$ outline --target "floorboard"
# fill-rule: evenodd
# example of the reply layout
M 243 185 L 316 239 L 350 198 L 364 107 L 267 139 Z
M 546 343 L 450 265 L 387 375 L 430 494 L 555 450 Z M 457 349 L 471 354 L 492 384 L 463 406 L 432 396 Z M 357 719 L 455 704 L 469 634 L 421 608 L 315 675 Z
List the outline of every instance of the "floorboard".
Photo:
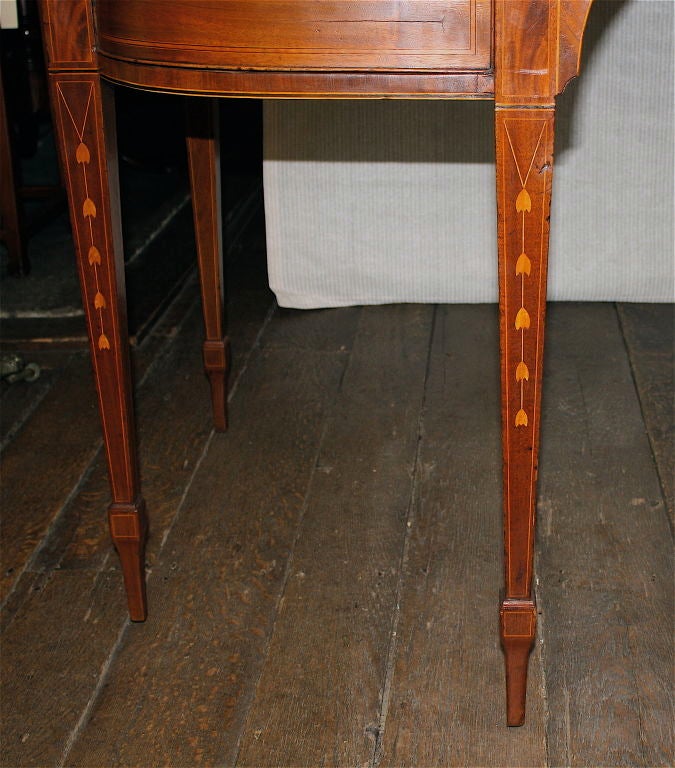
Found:
M 274 632 L 242 738 L 237 766 L 320 765 L 366 765 L 371 759 L 378 739 L 380 703 L 384 688 L 396 598 L 396 587 L 409 509 L 430 338 L 433 308 L 410 305 L 364 308 L 348 366 L 321 447 Z
M 418 483 L 409 545 L 404 565 L 394 674 L 383 739 L 381 766 L 542 766 L 545 761 L 545 729 L 541 658 L 535 651 L 530 662 L 527 721 L 521 729 L 505 728 L 504 665 L 498 634 L 499 592 L 502 586 L 501 468 L 498 343 L 498 318 L 496 305 L 438 307 L 425 403 Z
M 0 599 L 5 602 L 35 551 L 95 456 L 101 443 L 95 393 L 88 359 L 81 354 L 71 356 L 63 372 L 14 440 L 3 452 L 2 460 L 4 481 L 2 485 L 3 522 L 0 528 L 0 550 L 2 561 L 0 577 Z M 59 458 L 68 456 L 68 462 L 62 462 Z
M 659 484 L 615 309 L 609 304 L 575 305 L 552 305 L 549 315 L 547 372 L 544 391 L 538 513 L 538 598 L 543 617 L 543 640 L 548 708 L 548 759 L 551 766 L 659 766 L 672 764 L 672 635 L 673 601 L 672 540 Z
M 504 727 L 503 662 L 498 639 L 497 609 L 502 567 L 496 307 L 391 306 L 311 312 L 269 311 L 269 295 L 260 288 L 260 263 L 243 252 L 229 310 L 234 366 L 230 432 L 213 436 L 199 349 L 202 331 L 194 283 L 137 351 L 140 452 L 152 530 L 148 553 L 150 617 L 144 626 L 127 623 L 120 572 L 103 523 L 108 494 L 103 464 L 95 456 L 99 435 L 91 377 L 85 357 L 69 351 L 33 407 L 28 396 L 11 396 L 18 415 L 2 414 L 9 438 L 3 453 L 3 577 L 10 596 L 3 607 L 0 663 L 2 768 L 29 766 L 319 766 L 672 766 L 672 659 L 673 557 L 667 506 L 672 383 L 665 309 L 591 304 L 553 305 L 549 308 L 538 508 L 536 579 L 541 625 L 531 661 L 527 724 L 519 730 Z
M 42 400 L 58 378 L 68 358 L 62 351 L 54 352 L 39 350 L 34 350 L 21 355 L 24 364 L 37 363 L 40 367 L 40 373 L 39 378 L 24 386 L 11 385 L 4 379 L 0 385 L 0 452 L 4 449 L 16 436 L 24 425 L 32 415 Z
M 25 601 L 2 637 L 2 652 L 0 656 L 0 677 L 2 681 L 2 753 L 0 764 L 5 768 L 31 768 L 60 765 L 63 753 L 107 664 L 109 653 L 125 620 L 123 591 L 119 573 L 101 573 L 81 570 L 52 572 L 39 582 L 33 582 L 29 599 Z
M 152 573 L 149 585 L 150 617 L 143 627 L 131 627 L 111 670 L 109 683 L 94 707 L 91 720 L 69 756 L 68 765 L 142 765 L 149 752 L 160 765 L 231 764 L 272 624 L 310 473 L 328 408 L 335 395 L 345 362 L 344 356 L 283 350 L 259 352 L 252 361 L 231 404 L 231 430 L 213 439 Z
M 619 304 L 617 308 L 633 374 L 644 418 L 672 525 L 675 530 L 675 490 L 674 453 L 675 443 L 674 390 L 675 314 L 673 304 Z
M 97 680 L 126 620 L 124 600 L 117 563 L 106 532 L 105 511 L 109 497 L 104 461 L 99 454 L 86 479 L 54 523 L 22 577 L 19 590 L 23 601 L 16 605 L 2 636 L 3 655 L 15 670 L 35 669 L 30 675 L 12 675 L 10 689 L 2 692 L 13 700 L 28 702 L 34 697 L 50 701 L 55 711 L 60 711 L 51 739 L 44 743 L 36 739 L 10 744 L 11 765 L 51 765 L 59 758 L 97 684 Z M 201 370 L 199 347 L 201 320 L 194 310 L 192 320 L 164 360 L 151 372 L 137 399 L 141 418 L 153 433 L 141 452 L 153 533 L 147 558 L 151 563 L 169 519 L 174 515 L 184 487 L 211 429 L 206 387 Z M 67 624 L 68 642 L 51 642 L 47 632 L 35 633 L 32 621 L 41 616 L 47 627 Z M 95 675 L 77 676 L 78 686 L 55 684 L 55 675 L 63 677 L 80 657 L 84 668 L 97 670 Z M 41 734 L 40 709 L 34 712 L 27 706 L 21 708 L 26 726 Z M 94 601 L 110 600 L 102 628 L 97 617 L 90 618 Z M 112 597 L 101 597 L 99 582 L 109 580 L 111 572 L 116 578 Z M 202 394 L 191 409 L 184 409 L 185 400 L 194 393 L 194 382 L 198 380 Z M 176 376 L 187 354 L 193 364 Z M 95 433 L 99 432 L 95 410 L 90 414 Z M 89 625 L 96 620 L 96 633 Z
M 17 455 L 26 462 L 35 454 L 49 472 L 39 483 L 9 485 L 16 493 L 35 494 L 35 510 L 45 517 L 36 533 L 24 520 L 22 525 L 31 535 L 9 539 L 15 559 L 30 550 L 31 558 L 3 615 L 3 663 L 15 673 L 3 676 L 3 696 L 22 703 L 23 726 L 44 737 L 44 713 L 28 704 L 35 698 L 49 702 L 61 714 L 50 738 L 21 740 L 8 739 L 7 766 L 55 765 L 79 724 L 126 619 L 119 566 L 110 544 L 104 515 L 109 498 L 104 460 L 101 454 L 98 421 L 88 360 L 82 355 L 73 357 L 81 366 L 70 376 L 64 374 L 16 439 Z M 186 307 L 184 297 L 157 327 L 158 339 L 148 339 L 136 357 L 136 373 L 147 378 L 137 394 L 141 469 L 151 525 L 147 561 L 151 570 L 212 430 L 207 384 L 201 362 L 202 323 L 196 287 L 193 283 L 192 299 Z M 246 360 L 242 344 L 253 345 L 270 305 L 265 292 L 257 291 L 257 305 L 246 291 L 233 301 L 232 331 L 236 338 L 233 379 Z M 114 575 L 113 596 L 105 618 L 107 631 L 90 632 L 91 595 L 100 593 L 99 581 L 106 581 Z M 31 622 L 41 615 L 46 624 L 62 625 L 68 615 L 71 633 L 68 642 L 43 645 L 43 634 L 35 633 Z M 21 443 L 40 429 L 43 412 L 57 423 L 43 439 L 51 438 L 50 450 L 34 454 Z M 82 656 L 84 667 L 98 669 L 98 675 L 78 676 L 78 686 L 59 685 L 54 676 L 73 666 L 73 654 Z M 59 457 L 67 454 L 71 451 L 67 471 L 81 473 L 76 479 L 64 472 Z M 3 733 L 15 733 L 11 719 L 3 719 Z M 31 510 L 20 498 L 10 510 Z M 4 465 L 21 478 L 21 473 L 3 456 Z M 80 460 L 77 446 L 88 450 L 86 461 Z M 55 493 L 59 497 L 50 507 L 45 504 Z M 51 405 L 49 395 L 61 398 Z M 51 596 L 46 608 L 44 594 Z

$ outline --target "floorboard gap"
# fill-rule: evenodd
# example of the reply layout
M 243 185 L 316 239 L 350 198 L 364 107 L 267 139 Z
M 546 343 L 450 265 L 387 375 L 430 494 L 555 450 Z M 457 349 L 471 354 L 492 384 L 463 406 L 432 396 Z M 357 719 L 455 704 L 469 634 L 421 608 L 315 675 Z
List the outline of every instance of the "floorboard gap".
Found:
M 127 618 L 122 626 L 101 671 L 99 678 L 90 698 L 75 726 L 69 736 L 57 768 L 63 768 L 68 757 L 80 734 L 85 727 L 102 690 L 105 685 L 110 669 L 121 646 L 128 627 L 130 623 Z M 193 470 L 185 486 L 175 513 L 171 523 L 164 532 L 159 548 L 158 555 L 161 553 L 172 530 L 181 513 L 186 499 L 212 442 L 215 432 L 212 428 L 197 461 L 193 465 Z M 230 391 L 227 399 L 229 403 L 234 396 L 237 384 L 248 367 L 248 362 L 253 351 L 259 346 L 259 341 L 275 310 L 274 304 L 270 309 L 253 343 L 246 356 Z M 152 574 L 152 569 L 148 569 L 146 573 L 146 581 L 150 581 Z M 160 357 L 165 345 L 159 350 L 153 364 Z M 146 380 L 151 365 L 140 383 Z M 93 460 L 88 469 L 89 472 L 94 464 Z M 77 488 L 73 490 L 74 495 L 79 488 L 80 483 Z
M 649 424 L 648 416 L 640 389 L 636 372 L 636 367 L 628 340 L 625 326 L 617 301 L 613 305 L 616 316 L 621 338 L 629 367 L 633 386 L 639 406 L 642 420 L 645 425 Z M 664 508 L 664 510 L 668 510 L 668 497 L 665 486 L 653 436 L 650 430 L 646 429 L 652 460 L 655 468 Z M 675 522 L 670 515 L 667 515 L 671 531 L 671 536 L 675 537 Z
M 410 495 L 406 519 L 406 528 L 401 553 L 396 590 L 396 599 L 393 613 L 390 640 L 387 655 L 379 721 L 374 734 L 375 741 L 371 763 L 371 768 L 378 768 L 383 755 L 383 739 L 395 670 L 395 663 L 397 644 L 397 633 L 400 615 L 400 601 L 403 590 L 410 543 L 410 534 L 415 522 L 415 514 L 419 493 L 419 473 L 421 450 L 423 440 L 427 385 L 431 362 L 432 341 L 434 337 L 438 308 L 435 304 L 432 317 L 424 378 L 423 396 L 420 406 L 417 433 L 417 443 L 413 466 Z

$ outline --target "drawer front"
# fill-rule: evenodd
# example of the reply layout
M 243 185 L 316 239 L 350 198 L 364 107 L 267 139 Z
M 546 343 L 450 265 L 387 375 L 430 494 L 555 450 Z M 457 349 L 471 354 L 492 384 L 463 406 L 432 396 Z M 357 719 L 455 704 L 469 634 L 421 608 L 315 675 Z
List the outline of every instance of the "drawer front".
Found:
M 127 60 L 168 63 L 175 65 L 233 69 L 311 70 L 453 71 L 488 70 L 491 62 L 492 0 L 360 0 L 167 0 L 97 0 L 96 7 L 99 50 L 106 55 Z

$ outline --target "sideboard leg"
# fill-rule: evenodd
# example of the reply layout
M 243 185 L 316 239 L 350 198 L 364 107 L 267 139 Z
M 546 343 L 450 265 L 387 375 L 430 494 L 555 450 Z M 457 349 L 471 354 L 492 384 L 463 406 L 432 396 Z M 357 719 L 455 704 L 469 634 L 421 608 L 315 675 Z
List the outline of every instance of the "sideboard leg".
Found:
M 507 721 L 509 725 L 520 725 L 524 722 L 528 657 L 535 639 L 536 609 L 532 588 L 537 473 L 549 225 L 553 154 L 554 112 L 552 108 L 496 108 L 496 137 L 499 259 L 502 432 L 504 484 L 504 512 L 505 590 L 500 613 L 500 634 L 505 655 L 507 688 Z
M 130 618 L 135 621 L 145 620 L 147 613 L 143 558 L 147 526 L 137 464 L 126 312 L 124 266 L 120 220 L 113 88 L 102 83 L 96 71 L 50 73 L 50 86 L 57 142 L 68 196 L 75 248 L 104 438 L 112 497 L 109 513 L 111 535 L 121 558 Z
M 194 218 L 205 330 L 205 340 L 203 346 L 204 367 L 210 383 L 214 425 L 216 431 L 225 431 L 227 427 L 226 401 L 229 343 L 224 333 L 224 295 L 220 168 L 218 105 L 217 99 L 192 98 L 187 100 L 187 145 Z
M 129 610 L 129 615 L 132 621 L 144 621 L 147 615 L 147 606 L 144 563 L 145 543 L 147 536 L 147 522 L 144 499 L 139 496 L 133 503 L 113 502 L 109 508 L 109 524 L 112 538 L 120 559 Z

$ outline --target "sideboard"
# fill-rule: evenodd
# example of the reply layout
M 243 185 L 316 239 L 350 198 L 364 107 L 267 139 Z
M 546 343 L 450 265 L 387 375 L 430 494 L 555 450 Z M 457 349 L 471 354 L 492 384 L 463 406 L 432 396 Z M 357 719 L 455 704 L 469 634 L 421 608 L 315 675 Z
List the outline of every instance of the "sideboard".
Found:
M 500 634 L 506 662 L 507 724 L 520 725 L 524 721 L 528 658 L 534 642 L 537 612 L 532 588 L 536 494 L 550 204 L 553 164 L 555 97 L 578 72 L 583 33 L 592 0 L 170 0 L 41 0 L 41 14 L 57 139 L 69 203 L 107 459 L 112 499 L 108 512 L 111 537 L 120 556 L 131 620 L 143 621 L 147 613 L 143 554 L 148 522 L 138 472 L 127 332 L 115 130 L 114 84 L 188 96 L 187 142 L 205 330 L 202 359 L 210 382 L 215 430 L 225 430 L 228 344 L 224 326 L 218 130 L 215 97 L 494 99 L 499 282 L 504 510 L 504 591 L 500 606 Z

